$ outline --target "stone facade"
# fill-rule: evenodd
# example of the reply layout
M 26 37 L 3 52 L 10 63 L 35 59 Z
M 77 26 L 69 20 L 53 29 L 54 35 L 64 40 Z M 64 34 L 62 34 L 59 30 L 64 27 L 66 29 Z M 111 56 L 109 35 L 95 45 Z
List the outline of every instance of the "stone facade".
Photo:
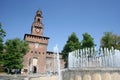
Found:
M 77 69 L 73 69 L 63 70 L 61 74 L 63 75 L 61 76 L 62 78 L 62 80 L 120 80 L 120 68 L 75 68 Z
M 54 53 L 50 51 L 47 51 L 47 49 L 49 37 L 47 37 L 43 36 L 44 27 L 42 23 L 42 11 L 38 10 L 36 13 L 33 24 L 32 25 L 31 30 L 31 34 L 25 34 L 24 36 L 24 40 L 28 42 L 29 46 L 29 52 L 24 56 L 24 60 L 23 65 L 24 65 L 23 70 L 23 72 L 34 73 L 44 73 L 48 71 L 53 71 L 51 72 L 55 71 L 54 68 L 55 63 L 54 62 Z M 63 61 L 61 54 L 60 57 L 61 68 L 64 68 L 64 63 L 65 65 L 64 59 Z

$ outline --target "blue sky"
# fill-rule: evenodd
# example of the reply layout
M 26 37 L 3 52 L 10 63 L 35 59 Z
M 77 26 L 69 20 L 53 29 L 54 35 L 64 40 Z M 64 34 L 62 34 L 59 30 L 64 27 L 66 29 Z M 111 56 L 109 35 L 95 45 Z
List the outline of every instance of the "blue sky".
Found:
M 18 38 L 23 39 L 25 33 L 31 33 L 31 26 L 34 19 L 35 14 L 38 9 L 41 9 L 43 13 L 44 34 L 44 36 L 49 37 L 50 37 L 48 48 L 49 51 L 53 51 L 53 47 L 58 43 L 59 51 L 61 51 L 67 40 L 69 35 L 73 32 L 75 32 L 80 41 L 82 40 L 82 34 L 86 32 L 90 34 L 94 39 L 94 40 L 97 45 L 98 48 L 100 44 L 100 40 L 103 35 L 103 32 L 107 32 L 109 31 L 114 33 L 120 35 L 120 0 L 1 0 L 0 3 L 0 23 L 1 21 L 4 29 L 7 33 L 5 40 L 8 39 L 13 39 L 17 37 Z

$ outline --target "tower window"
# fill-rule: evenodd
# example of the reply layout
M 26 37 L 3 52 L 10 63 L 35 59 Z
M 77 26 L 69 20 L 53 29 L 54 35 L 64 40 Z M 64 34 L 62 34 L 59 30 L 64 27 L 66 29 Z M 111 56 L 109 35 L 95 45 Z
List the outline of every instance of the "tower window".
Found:
M 36 20 L 39 22 L 40 22 L 40 19 Z
M 33 51 L 30 52 L 33 53 Z
M 37 51 L 34 52 L 37 54 Z

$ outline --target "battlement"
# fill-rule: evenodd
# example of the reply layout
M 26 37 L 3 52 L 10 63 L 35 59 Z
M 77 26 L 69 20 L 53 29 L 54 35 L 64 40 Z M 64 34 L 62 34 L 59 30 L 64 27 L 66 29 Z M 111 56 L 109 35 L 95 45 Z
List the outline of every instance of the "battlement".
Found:
M 49 37 L 38 36 L 29 34 L 25 34 L 24 39 L 26 41 L 32 42 L 30 41 L 35 42 L 46 44 L 48 44 L 48 41 Z
M 46 56 L 47 57 L 48 57 L 51 58 L 49 57 L 54 58 L 54 54 L 56 53 L 49 51 L 47 51 Z M 62 59 L 62 55 L 60 54 L 59 53 L 59 58 Z

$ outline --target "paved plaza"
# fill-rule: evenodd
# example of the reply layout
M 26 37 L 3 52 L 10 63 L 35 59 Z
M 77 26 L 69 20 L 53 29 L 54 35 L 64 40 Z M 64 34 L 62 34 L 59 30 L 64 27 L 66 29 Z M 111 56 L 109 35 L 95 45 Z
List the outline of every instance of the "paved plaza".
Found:
M 14 73 L 14 75 L 0 74 L 0 80 L 57 80 L 58 78 L 58 76 L 56 75 L 45 75 L 35 74 L 27 76 L 28 75 L 15 75 Z

